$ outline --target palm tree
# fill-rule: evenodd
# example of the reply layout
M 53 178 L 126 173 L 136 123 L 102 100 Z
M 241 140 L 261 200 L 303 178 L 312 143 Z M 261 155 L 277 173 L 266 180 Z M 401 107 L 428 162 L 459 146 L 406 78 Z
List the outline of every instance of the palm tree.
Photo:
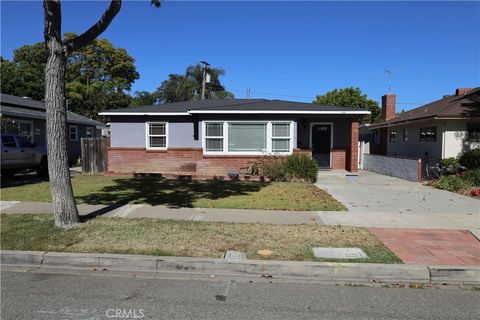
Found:
M 218 99 L 233 98 L 233 94 L 225 90 L 225 88 L 220 81 L 220 77 L 225 75 L 225 72 L 223 68 L 217 68 L 207 67 L 206 71 L 210 76 L 210 82 L 206 84 L 205 95 L 205 99 Z M 196 98 L 200 98 L 201 94 L 203 78 L 203 66 L 200 64 L 193 66 L 189 66 L 186 71 L 186 77 L 196 82 L 195 95 Z

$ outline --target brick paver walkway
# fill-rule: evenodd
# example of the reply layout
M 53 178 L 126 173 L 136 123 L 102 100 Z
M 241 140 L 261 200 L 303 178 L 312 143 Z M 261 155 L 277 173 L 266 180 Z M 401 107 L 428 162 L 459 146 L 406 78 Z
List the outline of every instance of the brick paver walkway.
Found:
M 406 264 L 456 265 L 461 265 L 480 266 L 480 241 L 472 235 L 469 231 L 461 230 L 418 229 L 394 228 L 369 228 L 376 236 Z

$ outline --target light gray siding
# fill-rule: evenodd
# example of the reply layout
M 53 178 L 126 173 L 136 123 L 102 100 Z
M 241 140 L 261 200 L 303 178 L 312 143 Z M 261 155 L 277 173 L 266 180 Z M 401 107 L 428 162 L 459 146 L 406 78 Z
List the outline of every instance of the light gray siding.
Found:
M 112 116 L 110 127 L 112 147 L 130 147 L 145 148 L 145 122 L 168 122 L 168 145 L 170 148 L 183 147 L 191 147 L 200 148 L 202 145 L 202 136 L 201 127 L 202 121 L 293 121 L 294 129 L 294 133 L 293 142 L 294 148 L 310 148 L 310 122 L 333 122 L 333 148 L 344 149 L 348 149 L 350 142 L 350 123 L 351 119 L 347 116 L 333 116 L 313 117 L 293 115 L 217 115 L 213 115 L 189 116 L 174 116 L 170 117 L 160 116 Z
M 146 148 L 146 122 L 168 122 L 168 133 L 167 131 L 168 146 L 173 148 L 180 147 L 201 147 L 201 139 L 199 138 L 195 139 L 194 135 L 195 131 L 195 124 L 199 122 L 194 122 L 196 118 L 192 117 L 157 117 L 153 116 L 147 117 L 143 116 L 131 117 L 123 117 L 119 116 L 113 118 L 110 125 L 111 143 L 111 147 L 131 147 Z
M 406 125 L 392 127 L 388 129 L 387 143 L 388 143 L 387 155 L 392 156 L 420 158 L 431 157 L 441 159 L 443 154 L 442 150 L 444 126 L 443 122 L 437 121 L 433 122 L 429 120 L 424 122 L 419 122 Z M 420 141 L 420 127 L 430 127 L 435 125 L 437 128 L 437 132 L 436 141 Z M 390 142 L 390 131 L 396 131 L 396 142 Z M 408 129 L 408 141 L 403 141 L 403 130 Z
M 134 147 L 145 148 L 145 123 L 137 122 L 130 123 L 126 122 L 111 122 L 110 127 L 111 147 Z

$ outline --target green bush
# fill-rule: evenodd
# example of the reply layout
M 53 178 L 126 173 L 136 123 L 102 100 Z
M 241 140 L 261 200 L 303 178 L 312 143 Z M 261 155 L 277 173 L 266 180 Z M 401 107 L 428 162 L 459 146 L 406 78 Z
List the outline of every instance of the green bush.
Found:
M 267 177 L 273 181 L 299 181 L 316 182 L 318 171 L 318 166 L 314 159 L 306 155 L 299 155 L 295 154 L 284 157 L 271 157 L 255 162 L 250 169 L 252 175 L 259 175 Z
M 272 157 L 258 161 L 257 161 L 252 165 L 250 174 L 255 175 L 265 176 L 269 178 L 273 181 L 286 181 L 285 167 L 284 165 L 285 159 L 277 157 Z
M 441 160 L 441 164 L 446 167 L 458 167 L 459 163 L 458 159 L 457 159 L 453 157 L 449 157 L 451 158 L 446 158 Z
M 478 169 L 471 170 L 467 170 L 464 175 L 465 179 L 469 180 L 474 186 L 480 186 L 480 168 L 476 168 Z
M 467 168 L 472 170 L 475 169 L 480 168 L 480 148 L 476 148 L 471 150 L 464 153 L 459 159 L 459 163 Z
M 296 181 L 301 180 L 310 182 L 314 183 L 317 179 L 318 171 L 318 165 L 314 159 L 306 155 L 301 154 L 296 156 L 295 154 L 287 157 L 285 161 L 285 170 L 288 181 Z
M 455 192 L 467 190 L 473 186 L 473 183 L 469 180 L 461 176 L 457 175 L 446 175 L 442 176 L 434 182 L 434 186 L 439 189 Z

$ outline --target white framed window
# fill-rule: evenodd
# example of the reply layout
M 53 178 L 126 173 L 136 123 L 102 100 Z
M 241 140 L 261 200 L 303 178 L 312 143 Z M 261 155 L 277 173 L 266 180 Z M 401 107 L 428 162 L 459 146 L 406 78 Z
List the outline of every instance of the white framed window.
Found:
M 272 124 L 272 152 L 277 153 L 290 152 L 292 148 L 292 132 L 291 128 L 292 124 L 287 122 L 288 123 L 284 123 L 276 122 Z
M 292 121 L 204 121 L 202 124 L 203 137 L 202 142 L 203 149 L 205 154 L 233 154 L 252 155 L 271 154 L 275 153 L 286 154 L 291 154 L 293 151 L 293 134 L 294 126 Z
M 167 132 L 168 132 L 168 122 L 146 122 L 146 149 L 155 149 L 166 150 L 168 146 Z
M 263 122 L 254 123 L 238 122 L 228 122 L 228 152 L 235 153 L 247 153 L 252 152 L 263 153 L 268 152 L 267 147 L 267 123 Z
M 223 152 L 224 148 L 224 143 L 223 130 L 224 124 L 221 122 L 217 123 L 211 122 L 213 123 L 205 123 L 205 150 L 208 152 Z
M 72 141 L 78 141 L 78 126 L 74 125 L 70 125 L 69 128 L 69 140 Z
M 93 127 L 86 127 L 86 138 L 93 138 L 95 135 L 95 128 Z

